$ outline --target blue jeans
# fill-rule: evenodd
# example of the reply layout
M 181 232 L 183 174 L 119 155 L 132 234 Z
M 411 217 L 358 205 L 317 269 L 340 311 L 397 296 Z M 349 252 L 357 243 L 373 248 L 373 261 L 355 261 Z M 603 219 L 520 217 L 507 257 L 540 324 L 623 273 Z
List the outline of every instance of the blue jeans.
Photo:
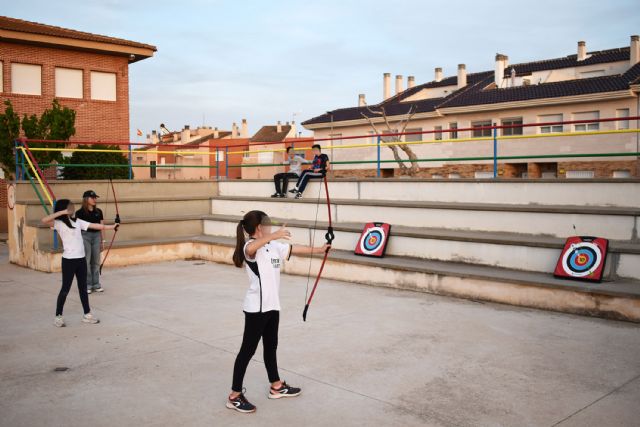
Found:
M 99 270 L 100 263 L 101 233 L 99 232 L 82 231 L 82 235 L 84 244 L 87 269 L 87 288 L 88 290 L 101 288 Z

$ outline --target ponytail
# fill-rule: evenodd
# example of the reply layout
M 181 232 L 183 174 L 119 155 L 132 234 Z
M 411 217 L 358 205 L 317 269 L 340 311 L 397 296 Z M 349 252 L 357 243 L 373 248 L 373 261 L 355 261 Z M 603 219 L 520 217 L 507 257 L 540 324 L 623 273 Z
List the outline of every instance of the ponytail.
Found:
M 254 210 L 246 213 L 243 218 L 238 224 L 236 230 L 236 245 L 232 259 L 235 266 L 240 268 L 245 260 L 244 248 L 246 243 L 245 238 L 245 233 L 251 237 L 257 231 L 257 227 L 262 224 L 271 224 L 270 220 L 267 214 L 261 211 Z
M 240 268 L 245 260 L 244 249 L 245 243 L 245 239 L 243 227 L 243 219 L 237 224 L 237 234 L 236 247 L 233 256 L 233 262 L 236 267 Z

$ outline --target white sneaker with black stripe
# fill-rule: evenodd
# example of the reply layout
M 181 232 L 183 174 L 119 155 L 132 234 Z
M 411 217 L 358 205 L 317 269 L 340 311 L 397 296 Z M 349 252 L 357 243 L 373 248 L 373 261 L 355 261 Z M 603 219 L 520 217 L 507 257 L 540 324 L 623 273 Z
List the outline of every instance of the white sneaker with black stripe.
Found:
M 248 401 L 244 395 L 244 393 L 240 393 L 237 397 L 232 399 L 229 397 L 226 404 L 227 408 L 235 410 L 242 413 L 251 413 L 256 411 L 256 407 Z
M 280 388 L 276 389 L 271 386 L 268 398 L 271 399 L 278 399 L 286 397 L 295 397 L 301 394 L 301 388 L 292 387 L 283 380 Z

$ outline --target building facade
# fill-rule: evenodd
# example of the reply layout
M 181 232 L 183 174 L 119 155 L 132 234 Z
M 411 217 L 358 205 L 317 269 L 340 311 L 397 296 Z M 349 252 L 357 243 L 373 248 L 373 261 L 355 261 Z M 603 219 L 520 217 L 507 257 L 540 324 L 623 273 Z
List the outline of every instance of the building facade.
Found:
M 383 79 L 383 102 L 367 106 L 363 95 L 359 95 L 358 106 L 333 110 L 302 123 L 305 128 L 314 131 L 315 138 L 334 138 L 329 156 L 335 161 L 352 161 L 373 160 L 372 163 L 336 165 L 334 169 L 336 176 L 375 176 L 376 147 L 353 149 L 340 149 L 341 145 L 377 143 L 376 133 L 415 132 L 401 137 L 421 160 L 419 176 L 438 178 L 484 178 L 493 176 L 493 133 L 487 126 L 508 126 L 497 131 L 498 156 L 522 157 L 500 161 L 498 173 L 502 177 L 557 178 L 581 178 L 640 177 L 640 163 L 637 156 L 610 156 L 611 153 L 638 153 L 638 121 L 626 119 L 639 116 L 640 70 L 640 42 L 638 36 L 631 36 L 630 46 L 587 53 L 585 42 L 579 42 L 577 54 L 565 57 L 511 65 L 506 55 L 496 54 L 494 70 L 468 74 L 464 64 L 459 65 L 455 76 L 443 77 L 442 68 L 436 68 L 433 81 L 415 86 L 415 79 L 410 76 L 404 90 L 402 76 L 396 76 L 396 93 L 391 95 L 391 76 L 387 72 Z M 391 176 L 399 172 L 390 149 L 382 146 L 383 176 Z M 356 135 L 373 135 L 369 138 L 341 140 Z M 623 120 L 597 122 L 608 117 Z M 577 120 L 584 123 L 557 124 Z M 382 142 L 394 140 L 382 137 Z

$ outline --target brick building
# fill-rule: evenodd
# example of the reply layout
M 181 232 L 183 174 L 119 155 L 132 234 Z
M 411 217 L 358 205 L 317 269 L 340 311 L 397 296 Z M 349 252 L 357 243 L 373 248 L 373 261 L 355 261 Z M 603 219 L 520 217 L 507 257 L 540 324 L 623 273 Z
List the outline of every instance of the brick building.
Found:
M 605 178 L 640 177 L 640 160 L 633 153 L 638 151 L 639 135 L 632 130 L 639 127 L 638 120 L 624 120 L 639 115 L 640 97 L 640 37 L 633 35 L 628 46 L 588 52 L 584 41 L 578 42 L 577 53 L 566 56 L 510 65 L 508 55 L 496 54 L 494 70 L 467 73 L 466 64 L 459 64 L 456 75 L 444 76 L 442 68 L 436 68 L 433 80 L 416 86 L 414 76 L 409 76 L 405 90 L 402 76 L 395 76 L 395 95 L 391 91 L 391 76 L 387 72 L 383 78 L 383 100 L 367 106 L 364 95 L 359 95 L 358 106 L 336 109 L 304 121 L 302 125 L 313 132 L 316 138 L 334 138 L 330 155 L 332 161 L 350 161 L 373 160 L 373 163 L 335 165 L 336 176 L 376 176 L 376 147 L 353 150 L 334 148 L 341 145 L 364 143 L 377 144 L 377 136 L 360 139 L 341 139 L 347 137 L 399 132 L 406 125 L 405 131 L 417 134 L 403 136 L 402 141 L 415 143 L 412 148 L 420 162 L 420 176 L 435 178 L 484 178 L 493 176 L 492 160 L 447 160 L 484 158 L 493 156 L 492 129 L 483 129 L 493 124 L 513 127 L 498 130 L 498 155 L 520 158 L 499 163 L 498 174 L 503 177 L 556 178 Z M 382 146 L 383 176 L 391 176 L 398 171 L 390 150 Z M 623 120 L 606 122 L 588 121 L 616 117 Z M 568 121 L 587 121 L 577 124 L 556 124 Z M 630 156 L 606 156 L 611 153 L 624 153 Z M 543 123 L 557 123 L 550 126 Z
M 151 45 L 6 17 L 0 17 L 0 103 L 10 99 L 16 112 L 21 116 L 34 114 L 39 115 L 52 104 L 54 98 L 58 99 L 60 104 L 76 111 L 76 133 L 71 141 L 129 141 L 129 91 L 128 68 L 130 64 L 153 56 L 156 48 Z M 0 212 L 4 214 L 6 203 L 1 205 L 7 187 L 3 182 L 0 186 Z M 5 223 L 0 216 L 0 231 Z

